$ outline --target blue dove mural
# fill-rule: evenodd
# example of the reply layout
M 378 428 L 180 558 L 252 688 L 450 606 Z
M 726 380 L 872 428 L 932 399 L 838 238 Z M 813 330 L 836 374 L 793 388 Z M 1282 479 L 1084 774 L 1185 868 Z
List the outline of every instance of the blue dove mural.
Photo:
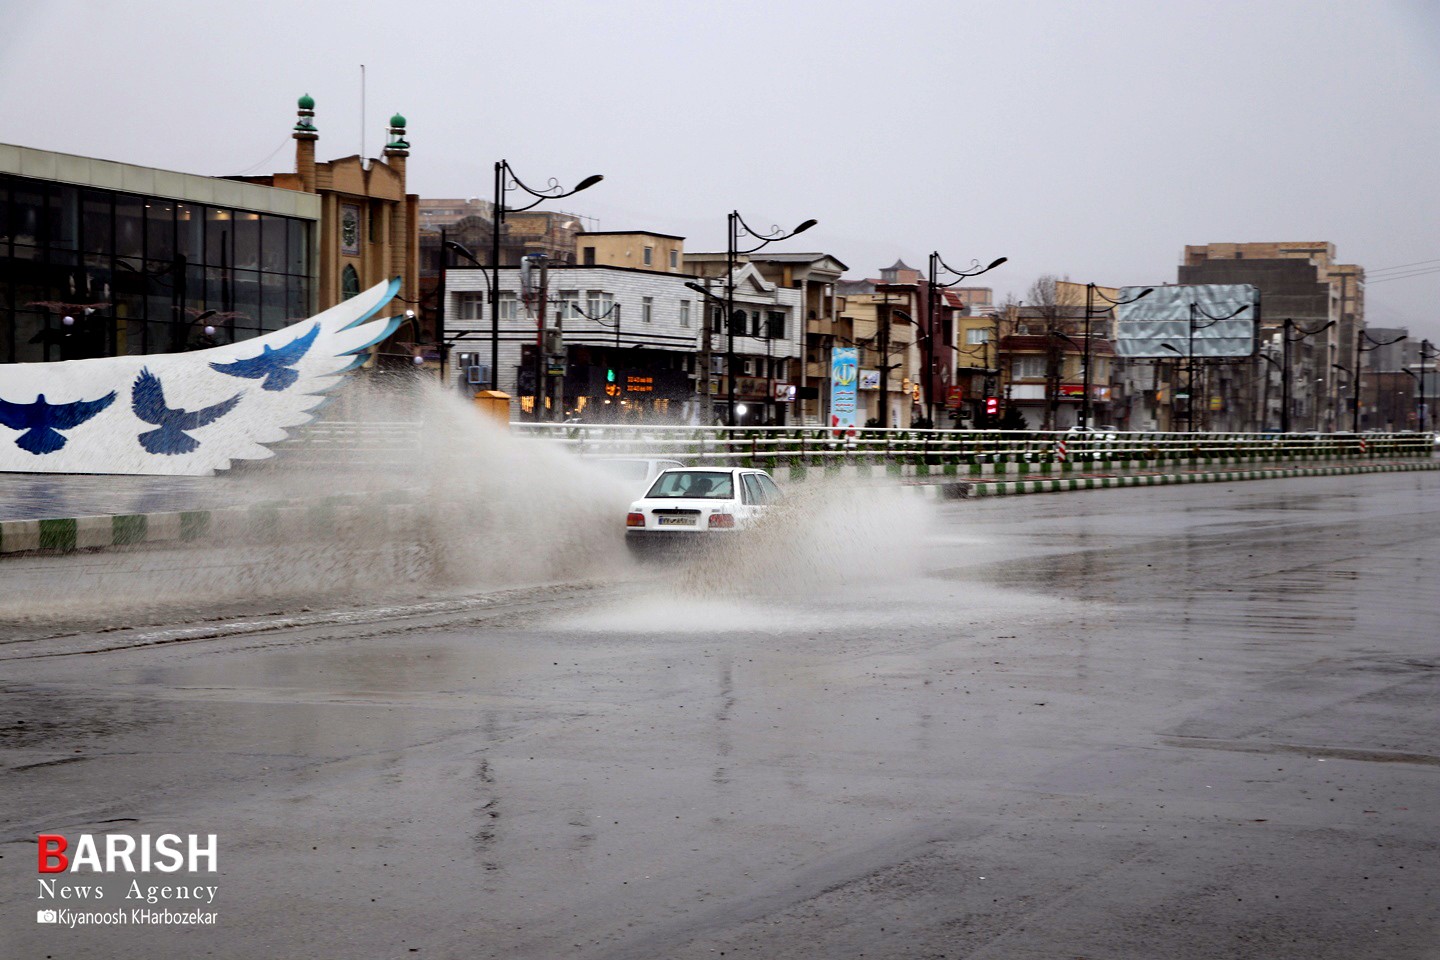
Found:
M 280 347 L 264 346 L 261 354 L 229 363 L 209 363 L 212 369 L 231 376 L 249 379 L 263 379 L 262 389 L 269 391 L 281 391 L 291 386 L 299 379 L 299 375 L 293 368 L 304 356 L 314 342 L 320 330 L 319 325 L 314 325 L 307 333 Z
M 238 461 L 275 457 L 274 445 L 292 439 L 295 430 L 311 421 L 329 393 L 368 358 L 368 349 L 391 335 L 405 321 L 399 316 L 376 318 L 377 312 L 397 295 L 399 279 L 375 286 L 298 324 L 252 339 L 190 352 L 14 364 L 0 366 L 0 425 L 20 431 L 18 436 L 0 431 L 0 472 L 208 476 Z M 130 396 L 130 403 L 115 402 L 122 394 Z
M 25 431 L 15 439 L 16 446 L 33 455 L 43 455 L 57 452 L 66 445 L 67 439 L 60 431 L 74 429 L 106 409 L 116 398 L 116 391 L 96 400 L 53 404 L 47 402 L 42 392 L 33 403 L 23 404 L 0 399 L 0 423 L 12 429 Z
M 158 429 L 140 434 L 137 439 L 145 449 L 153 454 L 172 455 L 191 452 L 198 448 L 200 442 L 185 432 L 206 426 L 229 413 L 240 401 L 242 395 L 238 394 L 224 401 L 192 412 L 167 406 L 161 382 L 146 368 L 141 371 L 132 388 L 132 405 L 135 415 L 144 422 L 156 425 Z

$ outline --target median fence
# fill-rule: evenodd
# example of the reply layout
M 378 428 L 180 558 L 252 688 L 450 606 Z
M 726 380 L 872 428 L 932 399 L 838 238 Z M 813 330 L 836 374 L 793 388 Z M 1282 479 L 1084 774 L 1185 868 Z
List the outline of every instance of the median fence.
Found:
M 789 479 L 802 479 L 812 469 L 836 475 L 952 476 L 976 479 L 1025 476 L 1058 477 L 1075 472 L 1122 471 L 1250 465 L 1329 465 L 1432 458 L 1436 448 L 1433 434 L 1092 433 L 1064 432 L 861 429 L 849 433 L 819 428 L 771 427 L 743 428 L 629 425 L 511 423 L 512 432 L 564 444 L 582 455 L 604 457 L 670 457 L 690 463 L 729 464 L 767 469 Z

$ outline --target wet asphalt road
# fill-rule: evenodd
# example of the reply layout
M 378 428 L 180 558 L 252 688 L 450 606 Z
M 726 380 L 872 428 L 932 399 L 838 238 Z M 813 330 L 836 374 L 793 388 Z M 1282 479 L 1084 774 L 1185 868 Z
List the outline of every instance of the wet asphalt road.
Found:
M 1440 475 L 1405 474 L 1084 493 L 951 503 L 894 520 L 893 541 L 822 576 L 765 576 L 734 590 L 725 578 L 618 575 L 594 588 L 513 592 L 486 606 L 433 610 L 411 620 L 306 624 L 272 633 L 75 656 L 29 657 L 0 644 L 0 855 L 0 957 L 953 958 L 1402 958 L 1440 955 Z M 215 928 L 68 930 L 35 924 L 37 832 L 218 833 L 220 864 Z M 90 639 L 55 640 L 57 652 Z

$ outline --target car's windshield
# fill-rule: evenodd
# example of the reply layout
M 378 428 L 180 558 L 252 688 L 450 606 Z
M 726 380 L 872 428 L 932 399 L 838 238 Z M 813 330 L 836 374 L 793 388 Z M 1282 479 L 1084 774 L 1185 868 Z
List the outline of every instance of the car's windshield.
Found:
M 647 494 L 648 498 L 679 498 L 730 499 L 734 497 L 732 476 L 729 472 L 713 471 L 684 470 L 667 472 L 660 476 Z

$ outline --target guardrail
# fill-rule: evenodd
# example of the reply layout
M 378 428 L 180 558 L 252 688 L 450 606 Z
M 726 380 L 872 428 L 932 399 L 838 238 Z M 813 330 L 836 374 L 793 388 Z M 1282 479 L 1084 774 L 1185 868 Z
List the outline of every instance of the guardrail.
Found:
M 701 427 L 691 426 L 511 423 L 514 434 L 556 441 L 587 455 L 669 457 L 762 466 L 784 463 L 819 466 L 831 461 L 866 464 L 895 463 L 933 464 L 1127 462 L 1152 463 L 1176 462 L 1360 460 L 1431 457 L 1435 451 L 1435 434 L 1084 433 L 1079 432 L 858 429 L 847 435 L 822 427 Z

